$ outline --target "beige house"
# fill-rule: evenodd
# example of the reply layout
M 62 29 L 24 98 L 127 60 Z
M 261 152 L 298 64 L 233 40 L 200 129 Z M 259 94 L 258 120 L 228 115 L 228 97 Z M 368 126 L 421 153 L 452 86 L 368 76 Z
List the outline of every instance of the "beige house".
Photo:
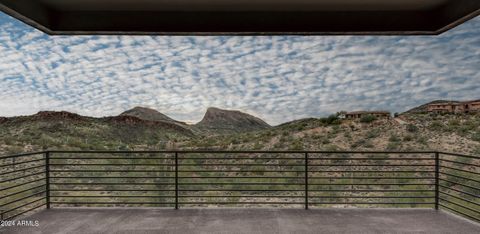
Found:
M 447 102 L 430 104 L 426 107 L 428 112 L 437 113 L 463 113 L 480 112 L 480 100 L 472 100 L 474 101 L 456 102 Z

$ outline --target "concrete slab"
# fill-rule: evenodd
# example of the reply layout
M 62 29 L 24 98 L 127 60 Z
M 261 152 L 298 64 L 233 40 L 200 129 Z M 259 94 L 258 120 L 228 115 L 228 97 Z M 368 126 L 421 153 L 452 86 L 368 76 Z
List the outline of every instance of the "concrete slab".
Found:
M 23 219 L 26 220 L 39 221 L 39 227 L 12 227 L 0 229 L 0 234 L 13 233 L 24 233 L 28 234 L 41 233 L 53 234 L 58 233 L 77 233 L 81 234 L 92 233 L 179 233 L 183 234 L 192 233 L 330 233 L 443 233 L 465 234 L 472 233 L 480 233 L 480 225 L 442 211 L 438 211 L 427 209 L 313 209 L 309 210 L 295 209 L 183 209 L 177 210 L 163 209 L 121 208 L 76 208 L 72 209 L 58 208 L 60 209 L 45 210 Z

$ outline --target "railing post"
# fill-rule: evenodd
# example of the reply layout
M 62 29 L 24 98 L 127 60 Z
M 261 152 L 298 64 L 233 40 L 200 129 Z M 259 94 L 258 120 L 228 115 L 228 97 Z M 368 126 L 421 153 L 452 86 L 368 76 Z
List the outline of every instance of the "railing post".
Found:
M 305 153 L 305 164 L 304 162 L 305 168 L 305 182 L 304 180 L 305 186 L 304 184 L 305 189 L 304 194 L 305 192 L 305 209 L 307 210 L 309 209 L 309 205 L 308 198 L 309 197 L 308 190 L 309 188 L 308 183 L 308 153 Z
M 46 208 L 49 209 L 50 209 L 50 166 L 49 168 L 50 162 L 50 152 L 48 151 L 46 152 L 45 153 L 45 166 L 46 190 Z
M 178 203 L 178 152 L 175 152 L 175 209 L 177 210 L 179 208 Z
M 439 172 L 440 168 L 439 161 L 439 152 L 435 152 L 435 209 L 438 210 L 439 206 Z

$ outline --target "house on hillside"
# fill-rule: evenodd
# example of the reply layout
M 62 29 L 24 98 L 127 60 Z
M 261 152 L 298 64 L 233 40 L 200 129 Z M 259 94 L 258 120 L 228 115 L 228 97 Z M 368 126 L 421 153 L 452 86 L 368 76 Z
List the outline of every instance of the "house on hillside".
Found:
M 446 102 L 429 104 L 427 107 L 427 111 L 433 113 L 455 113 L 459 114 L 463 113 L 480 112 L 480 99 L 478 100 L 469 101 L 461 102 Z
M 387 111 L 357 111 L 353 112 L 349 112 L 345 114 L 345 118 L 348 119 L 361 119 L 362 117 L 369 116 L 373 116 L 379 119 L 387 119 L 391 118 L 391 113 Z

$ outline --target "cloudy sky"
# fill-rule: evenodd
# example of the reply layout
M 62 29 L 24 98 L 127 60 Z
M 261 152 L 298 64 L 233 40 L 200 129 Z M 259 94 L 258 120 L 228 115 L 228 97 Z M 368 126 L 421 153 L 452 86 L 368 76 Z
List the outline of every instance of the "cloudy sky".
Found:
M 259 37 L 224 37 L 106 36 L 48 36 L 0 12 L 0 116 L 9 116 L 33 114 L 41 110 L 64 110 L 91 116 L 116 115 L 127 109 L 137 106 L 151 107 L 182 121 L 195 122 L 201 119 L 207 107 L 212 106 L 229 109 L 237 109 L 259 116 L 271 124 L 277 124 L 299 118 L 324 116 L 342 110 L 382 109 L 399 112 L 435 99 L 480 99 L 480 18 L 476 18 L 461 26 L 440 36 L 411 37 L 389 36 L 384 37 L 356 36 L 303 37 L 291 36 Z

